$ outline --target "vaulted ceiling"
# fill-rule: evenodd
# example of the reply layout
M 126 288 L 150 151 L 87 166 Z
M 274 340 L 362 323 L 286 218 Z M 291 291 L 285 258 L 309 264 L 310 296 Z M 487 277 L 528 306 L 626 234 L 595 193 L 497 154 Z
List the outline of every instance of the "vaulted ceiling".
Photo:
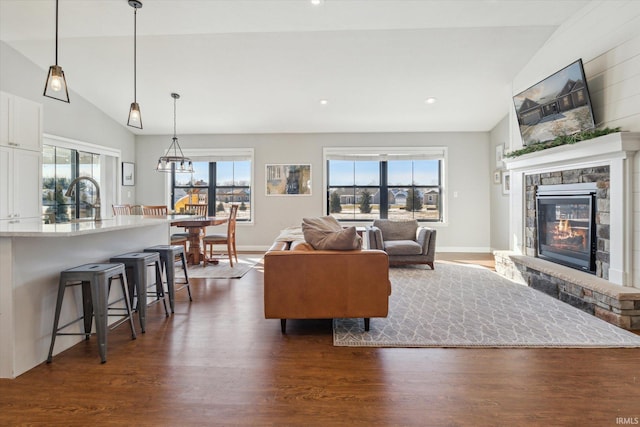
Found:
M 509 111 L 512 79 L 561 24 L 586 5 L 589 1 L 453 0 L 324 0 L 315 6 L 308 0 L 145 0 L 137 15 L 137 98 L 142 110 L 144 130 L 129 129 L 138 134 L 168 134 L 173 129 L 173 91 L 182 95 L 178 103 L 178 133 L 398 132 L 407 131 L 488 131 Z M 133 37 L 134 11 L 125 0 L 59 0 L 59 64 L 64 69 L 72 98 L 82 96 L 124 126 L 133 96 Z M 55 0 L 0 0 L 0 39 L 43 69 L 43 85 L 48 67 L 54 63 Z M 435 103 L 424 102 L 429 98 L 437 98 Z

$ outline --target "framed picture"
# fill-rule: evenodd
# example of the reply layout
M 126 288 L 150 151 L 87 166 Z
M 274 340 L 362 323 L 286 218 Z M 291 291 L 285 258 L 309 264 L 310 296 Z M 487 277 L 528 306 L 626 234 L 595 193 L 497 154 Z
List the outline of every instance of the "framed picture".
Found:
M 266 196 L 282 196 L 295 195 L 311 196 L 311 164 L 305 164 L 297 165 L 291 164 L 267 164 L 265 176 L 266 178 Z
M 502 192 L 505 196 L 506 195 L 510 193 L 510 185 L 511 187 L 510 180 L 510 172 L 506 171 L 502 171 Z
M 493 183 L 496 184 L 501 184 L 502 180 L 502 172 L 499 170 L 495 170 L 493 174 Z
M 122 186 L 135 186 L 135 164 L 128 162 L 122 162 Z
M 503 168 L 504 144 L 500 144 L 496 146 L 495 151 L 496 149 L 495 154 L 496 168 L 501 169 Z

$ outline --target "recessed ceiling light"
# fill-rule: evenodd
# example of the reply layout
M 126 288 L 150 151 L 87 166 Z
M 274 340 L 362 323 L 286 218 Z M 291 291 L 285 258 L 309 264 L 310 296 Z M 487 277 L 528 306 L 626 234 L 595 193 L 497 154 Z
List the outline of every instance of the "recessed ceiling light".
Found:
M 323 0 L 310 0 L 311 4 L 315 6 L 321 5 L 323 2 Z
M 326 105 L 328 104 L 328 100 L 326 99 L 322 99 L 318 102 L 322 105 Z
M 433 104 L 437 102 L 437 98 L 433 97 L 430 97 L 425 100 L 425 103 L 429 104 Z

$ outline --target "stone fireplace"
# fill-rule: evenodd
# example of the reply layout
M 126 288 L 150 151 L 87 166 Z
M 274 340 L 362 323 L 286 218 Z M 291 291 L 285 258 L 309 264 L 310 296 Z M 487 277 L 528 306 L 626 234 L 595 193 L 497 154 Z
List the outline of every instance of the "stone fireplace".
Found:
M 496 251 L 496 268 L 501 274 L 542 291 L 610 322 L 628 329 L 640 329 L 640 155 L 635 155 L 640 149 L 640 134 L 614 133 L 599 138 L 531 153 L 504 161 L 511 175 L 510 212 L 510 233 L 512 239 L 510 251 Z

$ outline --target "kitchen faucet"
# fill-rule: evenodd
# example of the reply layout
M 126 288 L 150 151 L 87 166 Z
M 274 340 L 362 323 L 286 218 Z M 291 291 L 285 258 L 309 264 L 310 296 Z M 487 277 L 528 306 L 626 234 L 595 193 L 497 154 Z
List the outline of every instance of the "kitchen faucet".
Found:
M 86 176 L 79 176 L 72 181 L 68 189 L 65 194 L 66 197 L 71 197 L 74 191 L 76 185 L 79 181 L 84 179 L 89 181 L 93 183 L 96 189 L 96 199 L 95 203 L 93 207 L 95 211 L 94 221 L 98 222 L 101 221 L 101 213 L 100 188 L 98 182 L 94 179 L 90 177 Z

